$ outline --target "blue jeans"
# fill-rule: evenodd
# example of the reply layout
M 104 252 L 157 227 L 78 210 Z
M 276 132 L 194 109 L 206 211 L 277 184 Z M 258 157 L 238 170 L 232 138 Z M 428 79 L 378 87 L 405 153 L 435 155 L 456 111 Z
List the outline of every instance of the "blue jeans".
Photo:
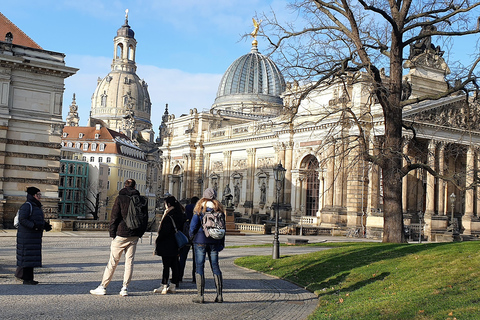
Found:
M 206 255 L 208 255 L 210 263 L 211 268 L 214 275 L 218 275 L 221 276 L 222 274 L 219 267 L 218 260 L 218 256 L 219 252 L 217 250 L 215 245 L 209 244 L 199 244 L 195 243 L 194 246 L 195 253 L 196 271 L 197 274 L 204 275 L 204 270 Z

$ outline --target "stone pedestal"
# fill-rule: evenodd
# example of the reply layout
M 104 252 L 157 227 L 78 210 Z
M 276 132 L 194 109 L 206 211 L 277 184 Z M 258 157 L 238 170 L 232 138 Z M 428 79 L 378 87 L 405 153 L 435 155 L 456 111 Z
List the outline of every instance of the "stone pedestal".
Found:
M 238 230 L 236 230 L 235 226 L 234 207 L 226 207 L 225 211 L 226 215 L 226 235 L 245 235 Z

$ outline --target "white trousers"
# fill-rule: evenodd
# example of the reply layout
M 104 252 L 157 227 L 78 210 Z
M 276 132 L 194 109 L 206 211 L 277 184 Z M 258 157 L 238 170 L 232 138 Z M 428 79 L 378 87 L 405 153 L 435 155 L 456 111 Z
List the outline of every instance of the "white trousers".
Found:
M 123 251 L 125 253 L 125 266 L 123 284 L 124 287 L 127 287 L 131 281 L 133 272 L 133 268 L 134 258 L 139 237 L 123 237 L 117 236 L 112 240 L 111 247 L 110 258 L 104 272 L 102 281 L 101 285 L 106 288 L 110 283 L 116 268 L 117 267 Z

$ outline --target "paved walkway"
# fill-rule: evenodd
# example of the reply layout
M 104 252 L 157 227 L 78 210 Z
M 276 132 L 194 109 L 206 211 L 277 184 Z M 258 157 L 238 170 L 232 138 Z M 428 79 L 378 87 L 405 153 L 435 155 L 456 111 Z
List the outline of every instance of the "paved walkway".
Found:
M 160 257 L 152 255 L 155 235 L 146 234 L 137 248 L 133 279 L 129 287 L 129 297 L 119 297 L 123 274 L 123 257 L 105 296 L 94 296 L 89 294 L 89 290 L 95 288 L 99 283 L 108 259 L 110 239 L 107 232 L 46 232 L 43 242 L 43 268 L 36 269 L 36 279 L 41 283 L 36 286 L 25 286 L 16 281 L 14 275 L 16 230 L 0 230 L 0 319 L 187 319 L 304 319 L 316 309 L 317 299 L 314 294 L 289 282 L 235 266 L 232 262 L 239 257 L 249 255 L 272 255 L 272 247 L 256 248 L 236 248 L 231 246 L 253 244 L 272 243 L 273 235 L 252 235 L 227 237 L 227 247 L 220 255 L 220 263 L 224 278 L 224 304 L 213 303 L 215 296 L 215 288 L 210 268 L 206 266 L 206 281 L 205 304 L 195 304 L 190 301 L 196 293 L 196 287 L 191 282 L 191 256 L 188 257 L 184 280 L 176 294 L 161 295 L 153 293 L 153 289 L 160 286 L 162 266 Z M 282 246 L 280 250 L 282 255 L 312 252 L 321 249 L 312 247 Z M 313 237 L 305 237 L 309 242 L 346 241 L 345 237 Z M 287 236 L 280 236 L 280 242 L 285 244 Z

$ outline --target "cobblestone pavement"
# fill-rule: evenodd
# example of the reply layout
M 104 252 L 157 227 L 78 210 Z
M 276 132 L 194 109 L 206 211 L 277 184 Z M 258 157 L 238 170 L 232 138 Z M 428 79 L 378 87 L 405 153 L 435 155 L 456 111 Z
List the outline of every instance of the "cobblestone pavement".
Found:
M 271 255 L 272 247 L 234 247 L 238 245 L 272 243 L 272 236 L 264 235 L 227 236 L 227 248 L 220 253 L 220 263 L 224 279 L 224 304 L 214 303 L 215 295 L 215 288 L 210 268 L 206 265 L 206 279 L 205 304 L 195 304 L 190 301 L 196 293 L 196 287 L 191 282 L 191 255 L 188 259 L 184 279 L 176 294 L 161 295 L 153 293 L 153 289 L 160 286 L 162 267 L 161 258 L 153 255 L 154 234 L 146 234 L 138 245 L 135 260 L 133 279 L 129 287 L 129 296 L 123 297 L 119 295 L 123 276 L 123 257 L 105 296 L 94 296 L 89 294 L 89 290 L 97 287 L 100 281 L 109 255 L 110 239 L 107 232 L 54 232 L 46 233 L 43 242 L 43 268 L 35 268 L 35 279 L 41 282 L 36 286 L 24 286 L 14 278 L 15 262 L 15 230 L 0 230 L 0 319 L 184 319 L 305 319 L 316 309 L 318 299 L 314 294 L 289 282 L 235 266 L 232 261 L 239 257 L 249 255 Z M 313 247 L 281 246 L 281 255 L 305 253 L 322 249 Z M 305 237 L 311 242 L 326 241 L 328 237 Z M 284 243 L 287 239 L 280 236 L 280 242 Z M 333 237 L 328 241 L 336 241 Z

